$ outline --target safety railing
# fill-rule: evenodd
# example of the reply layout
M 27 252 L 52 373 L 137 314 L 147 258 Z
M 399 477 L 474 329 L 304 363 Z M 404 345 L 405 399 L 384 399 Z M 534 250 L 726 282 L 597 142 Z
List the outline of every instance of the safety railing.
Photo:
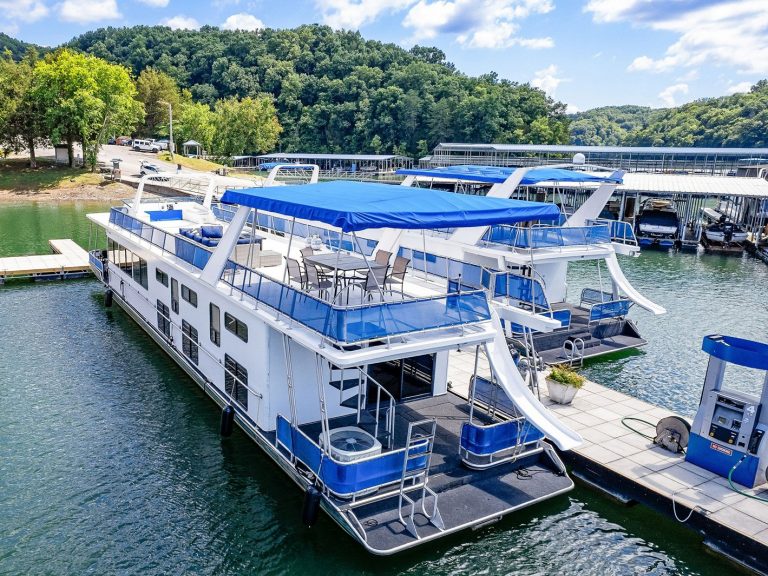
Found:
M 377 302 L 347 306 L 333 304 L 302 290 L 276 280 L 264 274 L 229 260 L 220 279 L 231 288 L 284 315 L 335 343 L 348 345 L 413 333 L 456 327 L 489 320 L 490 313 L 485 294 L 481 290 L 390 302 Z
M 198 269 L 203 269 L 211 255 L 211 251 L 191 241 L 161 230 L 126 213 L 123 208 L 111 208 L 109 222 L 126 230 L 166 252 L 173 254 Z
M 637 246 L 638 242 L 633 228 L 629 223 L 621 221 L 606 219 L 596 219 L 594 220 L 587 220 L 587 225 L 604 225 L 609 227 L 609 233 L 611 241 L 614 242 L 631 246 Z
M 336 250 L 340 249 L 344 251 L 361 253 L 366 256 L 372 256 L 378 241 L 358 236 L 360 247 L 350 238 L 343 238 L 340 232 L 299 222 L 292 223 L 290 219 L 263 212 L 257 214 L 255 226 L 263 231 L 282 236 L 288 235 L 293 232 L 294 237 L 303 239 L 316 238 L 330 250 Z M 214 215 L 221 220 L 228 222 L 233 219 L 237 207 L 224 204 L 213 204 L 212 208 Z M 253 211 L 248 218 L 248 224 L 254 225 Z
M 595 224 L 581 227 L 568 227 L 539 225 L 531 227 L 500 225 L 490 227 L 481 241 L 486 244 L 497 244 L 511 247 L 516 249 L 531 250 L 546 248 L 560 248 L 574 246 L 591 246 L 611 243 L 610 227 L 606 224 Z
M 547 299 L 543 285 L 538 279 L 523 276 L 509 272 L 500 272 L 482 269 L 481 285 L 490 292 L 492 297 L 503 297 L 515 300 L 522 304 L 526 304 L 538 311 L 549 311 L 551 307 Z

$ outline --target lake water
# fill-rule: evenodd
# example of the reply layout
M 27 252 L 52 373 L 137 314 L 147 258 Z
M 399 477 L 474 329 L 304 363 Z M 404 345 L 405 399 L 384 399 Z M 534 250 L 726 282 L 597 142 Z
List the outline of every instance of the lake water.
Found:
M 674 521 L 640 506 L 622 507 L 581 486 L 568 494 L 516 514 L 491 527 L 461 534 L 390 559 L 369 556 L 324 515 L 310 531 L 300 523 L 302 495 L 261 451 L 239 431 L 224 441 L 218 435 L 219 413 L 212 401 L 118 308 L 104 309 L 101 288 L 95 279 L 37 284 L 20 282 L 0 288 L 0 575 L 35 574 L 334 574 L 684 574 L 719 575 L 733 573 L 733 567 L 704 553 L 697 536 Z M 637 314 L 642 331 L 652 342 L 643 353 L 591 364 L 586 369 L 591 379 L 683 411 L 695 405 L 703 369 L 699 334 L 721 330 L 748 336 L 766 325 L 765 301 L 758 302 L 757 286 L 766 286 L 767 266 L 757 261 L 656 254 L 622 263 L 635 285 L 671 310 L 666 320 Z M 99 207 L 86 204 L 35 205 L 0 205 L 0 256 L 47 251 L 47 239 L 72 237 L 87 246 L 89 230 L 84 213 Z M 593 271 L 581 266 L 570 279 L 574 290 Z M 680 306 L 698 315 L 691 319 Z

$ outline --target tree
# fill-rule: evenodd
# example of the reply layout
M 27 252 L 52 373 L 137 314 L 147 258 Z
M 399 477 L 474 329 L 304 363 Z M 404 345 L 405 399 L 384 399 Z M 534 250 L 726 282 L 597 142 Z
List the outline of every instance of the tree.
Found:
M 370 143 L 371 148 L 375 154 L 380 154 L 383 149 L 383 144 L 381 139 L 378 134 L 375 134 L 372 139 Z
M 244 153 L 265 152 L 274 148 L 282 129 L 277 117 L 277 113 L 271 98 L 267 96 L 261 96 L 257 98 L 247 97 L 241 100 L 231 98 L 217 102 L 215 109 L 215 124 L 216 140 L 213 148 L 215 152 L 227 156 L 231 156 Z
M 137 98 L 144 106 L 145 114 L 144 122 L 139 129 L 141 134 L 145 136 L 168 135 L 169 112 L 167 103 L 170 103 L 174 110 L 178 109 L 181 103 L 180 90 L 175 80 L 166 74 L 153 68 L 147 68 L 141 72 L 136 82 Z
M 142 120 L 143 112 L 142 104 L 136 100 L 136 89 L 127 69 L 123 66 L 112 64 L 98 58 L 64 49 L 56 52 L 37 63 L 33 71 L 30 95 L 43 113 L 42 122 L 52 141 L 67 141 L 70 166 L 74 166 L 73 143 L 80 142 L 83 149 L 85 163 L 94 171 L 97 161 L 99 148 L 110 134 L 130 132 Z
M 215 123 L 216 117 L 207 104 L 190 102 L 181 104 L 178 117 L 174 119 L 174 134 L 176 141 L 180 144 L 189 140 L 194 140 L 198 142 L 202 145 L 204 150 L 211 150 L 216 130 Z M 176 147 L 179 151 L 182 147 L 178 145 Z
M 44 140 L 45 131 L 42 120 L 43 114 L 39 104 L 33 96 L 31 89 L 31 82 L 34 68 L 38 58 L 38 54 L 35 48 L 30 48 L 22 61 L 17 64 L 15 78 L 8 78 L 0 84 L 6 87 L 6 95 L 15 93 L 18 98 L 17 105 L 13 111 L 7 116 L 1 137 L 9 148 L 17 153 L 26 148 L 29 154 L 29 167 L 36 168 L 35 146 Z

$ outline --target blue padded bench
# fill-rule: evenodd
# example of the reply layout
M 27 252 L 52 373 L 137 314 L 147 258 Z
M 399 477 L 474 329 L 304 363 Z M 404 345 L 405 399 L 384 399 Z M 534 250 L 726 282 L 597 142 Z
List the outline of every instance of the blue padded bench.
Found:
M 150 218 L 150 222 L 162 221 L 183 220 L 183 215 L 182 210 L 154 210 L 150 211 L 146 211 Z

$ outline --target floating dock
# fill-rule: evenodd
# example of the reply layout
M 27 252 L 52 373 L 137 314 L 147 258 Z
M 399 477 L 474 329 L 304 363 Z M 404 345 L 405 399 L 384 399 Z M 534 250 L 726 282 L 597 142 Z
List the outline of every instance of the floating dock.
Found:
M 53 239 L 48 241 L 53 253 L 48 255 L 40 255 L 9 257 L 0 258 L 0 284 L 11 278 L 31 278 L 37 280 L 50 280 L 70 278 L 80 278 L 91 274 L 89 263 L 89 253 L 72 240 L 68 239 Z
M 726 479 L 685 461 L 685 454 L 675 454 L 660 447 L 621 423 L 624 417 L 638 418 L 654 423 L 674 413 L 595 383 L 587 381 L 570 405 L 560 405 L 549 400 L 543 376 L 540 380 L 542 402 L 564 423 L 580 433 L 585 441 L 580 447 L 560 454 L 577 479 L 627 505 L 640 503 L 677 519 L 702 535 L 705 548 L 757 573 L 768 574 L 768 504 L 747 497 L 732 490 Z M 448 379 L 451 391 L 465 397 L 469 396 L 469 382 L 473 373 L 475 357 L 473 352 L 451 354 Z M 745 493 L 768 500 L 768 489 L 765 485 L 752 489 L 736 486 Z M 632 420 L 629 425 L 647 435 L 654 436 L 655 429 Z M 478 376 L 489 377 L 490 371 L 482 353 L 478 368 Z

